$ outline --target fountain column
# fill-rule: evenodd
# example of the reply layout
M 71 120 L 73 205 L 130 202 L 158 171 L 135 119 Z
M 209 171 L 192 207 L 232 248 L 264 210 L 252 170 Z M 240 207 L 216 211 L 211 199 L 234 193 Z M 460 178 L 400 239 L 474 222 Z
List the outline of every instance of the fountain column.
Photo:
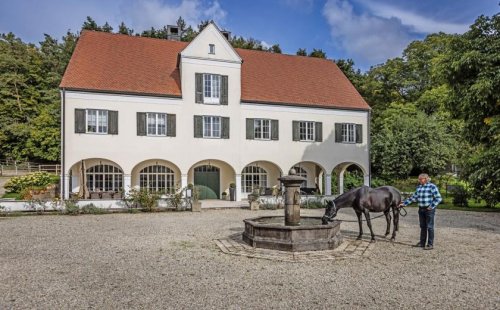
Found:
M 285 226 L 296 226 L 300 225 L 300 186 L 306 179 L 302 177 L 296 175 L 296 170 L 292 168 L 289 172 L 289 175 L 284 177 L 278 178 L 283 184 L 285 188 Z

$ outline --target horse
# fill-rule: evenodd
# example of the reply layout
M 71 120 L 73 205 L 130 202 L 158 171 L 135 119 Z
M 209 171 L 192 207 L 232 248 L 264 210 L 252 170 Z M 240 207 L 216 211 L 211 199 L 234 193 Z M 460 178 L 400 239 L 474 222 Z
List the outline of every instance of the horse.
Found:
M 337 214 L 338 209 L 348 207 L 352 207 L 357 215 L 359 226 L 359 234 L 356 240 L 360 240 L 363 234 L 362 223 L 362 214 L 364 213 L 367 223 L 371 233 L 371 242 L 375 242 L 375 236 L 371 224 L 369 212 L 383 212 L 387 221 L 387 227 L 385 237 L 389 236 L 390 230 L 391 217 L 390 213 L 391 207 L 394 217 L 394 226 L 391 241 L 394 241 L 396 237 L 396 232 L 399 228 L 399 206 L 401 202 L 401 195 L 398 189 L 391 186 L 384 186 L 373 189 L 367 186 L 363 186 L 351 190 L 341 195 L 335 199 L 326 201 L 327 204 L 324 216 L 322 218 L 322 223 L 325 225 L 334 218 Z

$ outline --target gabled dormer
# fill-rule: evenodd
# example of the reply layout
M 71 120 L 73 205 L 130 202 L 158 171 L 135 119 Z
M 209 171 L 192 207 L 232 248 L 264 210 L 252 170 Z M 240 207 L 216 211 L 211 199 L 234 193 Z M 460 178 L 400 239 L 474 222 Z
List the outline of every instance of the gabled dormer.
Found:
M 242 64 L 242 59 L 215 24 L 211 22 L 207 25 L 181 53 L 181 59 L 186 58 L 210 60 Z

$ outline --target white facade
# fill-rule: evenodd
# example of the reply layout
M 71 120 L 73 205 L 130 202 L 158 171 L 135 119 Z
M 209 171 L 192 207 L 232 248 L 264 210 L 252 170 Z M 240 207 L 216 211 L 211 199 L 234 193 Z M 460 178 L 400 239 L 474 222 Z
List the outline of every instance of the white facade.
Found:
M 278 184 L 277 178 L 288 173 L 289 169 L 298 165 L 307 172 L 307 187 L 324 187 L 323 194 L 330 194 L 330 177 L 333 172 L 341 177 L 348 165 L 354 164 L 361 168 L 365 176 L 365 183 L 369 183 L 369 111 L 349 110 L 241 102 L 241 59 L 212 23 L 198 37 L 182 51 L 179 64 L 181 76 L 182 98 L 174 98 L 62 90 L 64 116 L 63 121 L 63 165 L 64 197 L 80 191 L 81 163 L 84 159 L 85 168 L 106 164 L 120 168 L 123 174 L 121 185 L 124 191 L 140 186 L 140 171 L 147 166 L 159 165 L 168 167 L 172 173 L 175 186 L 180 188 L 195 182 L 194 169 L 199 166 L 216 167 L 220 169 L 218 197 L 223 192 L 228 192 L 230 183 L 236 183 L 236 200 L 245 199 L 249 188 L 241 185 L 245 167 L 252 165 L 265 170 L 266 187 L 271 187 Z M 89 109 L 118 111 L 118 134 L 84 133 L 75 133 L 75 109 Z M 228 77 L 228 105 L 196 103 L 195 73 L 206 73 Z M 138 136 L 137 113 L 154 113 L 175 114 L 175 136 Z M 216 116 L 229 118 L 229 138 L 195 138 L 194 116 Z M 247 118 L 279 120 L 279 140 L 247 140 L 246 122 Z M 294 141 L 292 125 L 294 121 L 322 122 L 322 142 Z M 335 143 L 335 123 L 348 123 L 361 125 L 363 141 L 359 143 Z M 210 54 L 209 44 L 215 45 L 215 54 Z

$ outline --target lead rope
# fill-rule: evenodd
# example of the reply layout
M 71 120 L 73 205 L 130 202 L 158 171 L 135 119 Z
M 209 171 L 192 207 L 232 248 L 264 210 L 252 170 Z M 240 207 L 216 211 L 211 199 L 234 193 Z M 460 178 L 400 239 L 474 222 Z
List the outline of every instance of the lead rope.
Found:
M 407 213 L 406 209 L 403 208 L 405 207 L 400 207 L 399 209 L 398 207 L 401 216 L 404 217 L 408 214 Z M 357 223 L 359 221 L 357 220 L 346 220 L 336 219 L 336 218 L 334 219 L 339 221 L 346 222 L 353 222 Z M 372 220 L 386 215 L 384 214 L 382 214 L 375 217 L 370 217 L 370 220 Z M 363 218 L 360 220 L 365 221 L 366 221 L 366 217 L 364 220 Z M 404 215 L 401 211 L 401 210 L 404 211 Z

